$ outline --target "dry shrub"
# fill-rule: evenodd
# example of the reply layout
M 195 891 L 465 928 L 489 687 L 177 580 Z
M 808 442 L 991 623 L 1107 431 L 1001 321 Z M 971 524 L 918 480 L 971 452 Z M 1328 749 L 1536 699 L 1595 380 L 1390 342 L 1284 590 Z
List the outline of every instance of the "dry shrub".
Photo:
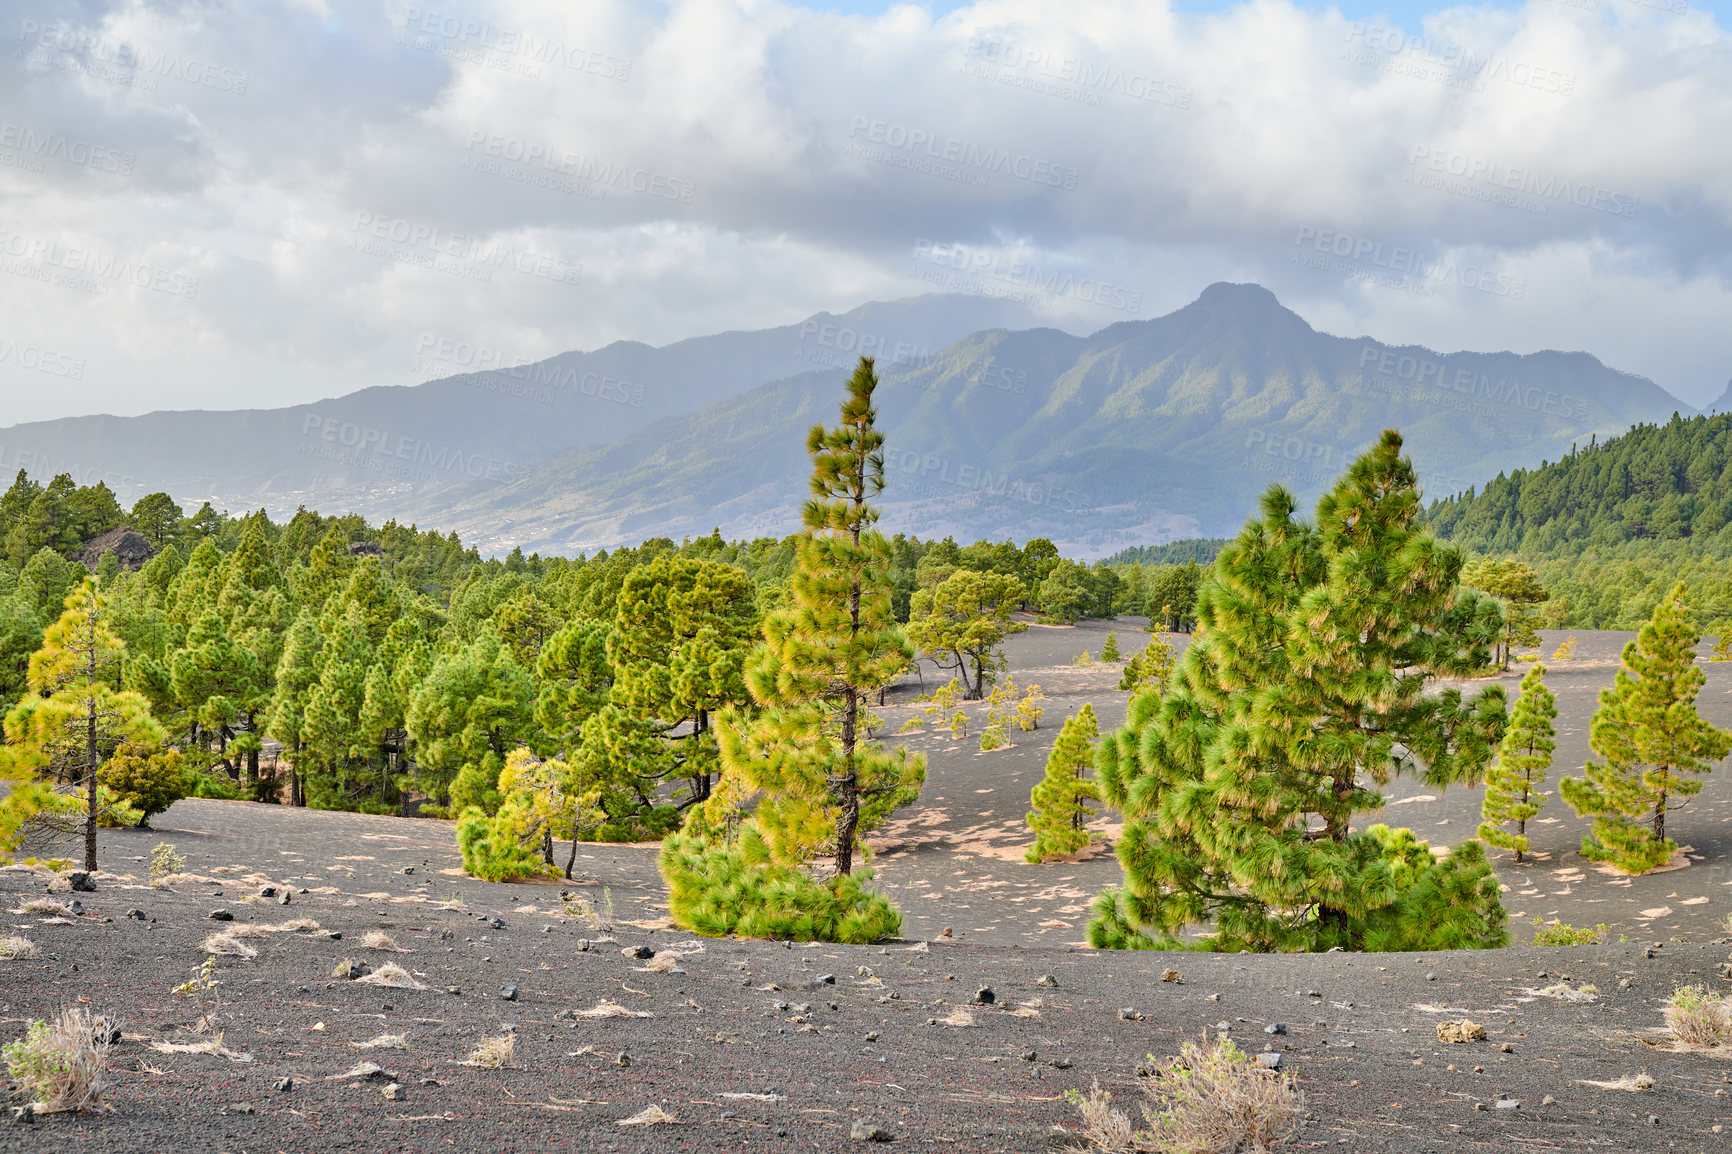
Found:
M 220 1032 L 210 1037 L 194 1043 L 176 1043 L 160 1041 L 150 1043 L 150 1048 L 155 1051 L 165 1053 L 184 1053 L 207 1054 L 242 1063 L 254 1061 L 253 1056 L 247 1053 L 239 1053 L 228 1049 L 224 1043 L 224 1035 Z
M 237 922 L 221 932 L 229 937 L 238 938 L 255 938 L 264 936 L 267 930 L 252 922 Z
M 632 1011 L 607 999 L 600 999 L 593 1008 L 587 1010 L 571 1011 L 574 1018 L 593 1019 L 618 1018 L 623 1017 L 646 1018 L 653 1017 L 652 1013 L 644 1011 Z
M 1664 1009 L 1664 1015 L 1668 1028 L 1679 1041 L 1692 1046 L 1711 1047 L 1732 1043 L 1732 1006 L 1724 996 L 1713 993 L 1701 986 L 1676 988 Z
M 463 1065 L 494 1069 L 504 1067 L 510 1062 L 515 1047 L 515 1034 L 509 1031 L 498 1036 L 485 1039 L 462 1061 Z
M 963 1028 L 976 1026 L 975 1021 L 971 1012 L 961 1009 L 956 1009 L 944 1018 L 938 1019 L 939 1023 L 946 1026 Z
M 644 966 L 633 968 L 641 972 L 666 973 L 686 973 L 677 965 L 682 955 L 676 951 L 669 950 L 656 953 Z
M 102 1075 L 108 1052 L 108 1031 L 105 1025 L 99 1032 L 88 1009 L 64 1009 L 56 1022 L 33 1021 L 25 1037 L 4 1047 L 3 1054 L 12 1081 L 35 1096 L 37 1112 L 94 1111 L 102 1109 L 101 1097 L 106 1085 Z
M 1563 983 L 1558 983 L 1535 992 L 1539 995 L 1564 1002 L 1577 1003 L 1590 1003 L 1596 1001 L 1598 992 L 1597 987 L 1591 984 L 1574 986 Z
M 9 911 L 16 914 L 54 916 L 70 918 L 74 916 L 69 906 L 53 898 L 32 898 L 25 900 L 18 908 Z
M 405 953 L 412 952 L 400 946 L 387 934 L 382 931 L 375 930 L 366 932 L 362 937 L 360 943 L 362 948 L 375 950 Z
M 641 1112 L 631 1117 L 619 1120 L 617 1124 L 622 1126 L 633 1125 L 642 1125 L 665 1124 L 677 1122 L 677 1118 L 656 1104 L 651 1104 Z
M 214 956 L 233 956 L 249 959 L 257 957 L 257 950 L 234 937 L 229 930 L 209 935 L 201 945 L 201 949 Z
M 381 1034 L 365 1042 L 351 1043 L 354 1047 L 366 1050 L 377 1049 L 407 1049 L 407 1040 L 405 1035 L 397 1034 Z
M 1140 1111 L 1147 1129 L 1139 1131 L 1124 1112 L 1111 1108 L 1111 1095 L 1094 1083 L 1087 1097 L 1073 1090 L 1066 1095 L 1083 1115 L 1083 1135 L 1095 1149 L 1114 1152 L 1158 1152 L 1162 1154 L 1222 1154 L 1243 1150 L 1266 1150 L 1297 1133 L 1304 1113 L 1304 1098 L 1290 1076 L 1263 1069 L 1224 1037 L 1208 1047 L 1186 1042 L 1178 1056 L 1161 1062 L 1149 1057 L 1152 1073 L 1143 1086 L 1149 1100 Z
M 260 933 L 306 933 L 322 932 L 322 928 L 318 922 L 311 918 L 298 918 L 275 924 L 269 924 L 258 927 Z
M 14 960 L 30 958 L 37 956 L 39 951 L 36 945 L 27 939 L 20 936 L 11 936 L 0 939 L 0 960 Z
M 428 987 L 416 979 L 411 973 L 395 963 L 386 962 L 374 972 L 356 980 L 358 984 L 365 984 L 407 989 L 424 990 Z
M 1652 1091 L 1657 1082 L 1644 1071 L 1631 1075 L 1626 1075 L 1614 1080 L 1605 1081 L 1591 1080 L 1578 1080 L 1583 1084 L 1611 1090 L 1642 1092 Z

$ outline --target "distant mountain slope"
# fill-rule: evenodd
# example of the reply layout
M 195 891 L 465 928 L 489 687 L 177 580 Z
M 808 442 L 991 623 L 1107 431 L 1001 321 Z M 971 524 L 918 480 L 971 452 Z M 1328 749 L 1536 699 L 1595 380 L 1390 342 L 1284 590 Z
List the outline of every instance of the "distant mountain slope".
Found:
M 86 484 L 104 478 L 124 499 L 163 489 L 182 499 L 214 498 L 226 507 L 292 510 L 296 504 L 389 517 L 415 504 L 414 493 L 472 477 L 487 486 L 524 475 L 548 457 L 580 447 L 608 445 L 669 415 L 689 413 L 749 389 L 812 368 L 851 364 L 863 350 L 890 362 L 919 360 L 984 327 L 1027 327 L 1039 318 L 1024 306 L 981 296 L 941 295 L 865 305 L 838 316 L 822 312 L 796 325 L 694 338 L 659 348 L 623 340 L 591 352 L 571 352 L 529 365 L 512 365 L 496 351 L 425 335 L 419 342 L 419 368 L 435 379 L 416 386 L 366 389 L 343 397 L 284 409 L 158 412 L 136 417 L 91 416 L 19 425 L 0 431 L 0 468 L 8 474 L 20 466 L 44 477 L 66 470 Z
M 1560 557 L 1642 541 L 1704 540 L 1718 534 L 1723 547 L 1732 514 L 1732 413 L 1644 425 L 1535 469 L 1500 474 L 1478 488 L 1432 503 L 1426 515 L 1437 533 L 1477 552 Z
M 1134 544 L 1235 531 L 1269 482 L 1283 481 L 1309 502 L 1385 427 L 1401 428 L 1428 491 L 1445 494 L 1509 469 L 1561 456 L 1574 444 L 1690 410 L 1653 382 L 1609 369 L 1585 353 L 1440 353 L 1318 333 L 1259 286 L 1216 284 L 1190 305 L 1160 319 L 1119 323 L 1085 338 L 1047 329 L 976 332 L 918 365 L 885 369 L 878 407 L 888 446 L 883 526 L 927 535 L 1051 537 L 1072 555 L 1100 556 Z M 834 418 L 845 370 L 791 376 L 687 415 L 658 422 L 604 449 L 567 453 L 509 485 L 460 485 L 416 494 L 419 507 L 483 545 L 565 552 L 665 535 L 785 533 L 795 527 L 805 488 L 804 429 Z

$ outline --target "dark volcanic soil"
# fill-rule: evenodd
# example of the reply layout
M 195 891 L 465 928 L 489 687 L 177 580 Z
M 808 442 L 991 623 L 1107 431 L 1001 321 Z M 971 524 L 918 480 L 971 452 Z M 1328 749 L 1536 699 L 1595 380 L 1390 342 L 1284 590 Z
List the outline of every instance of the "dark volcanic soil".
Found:
M 1076 1116 L 1060 1095 L 1098 1080 L 1125 1100 L 1136 1098 L 1135 1062 L 1226 1026 L 1247 1050 L 1276 1046 L 1306 1094 L 1311 1115 L 1298 1144 L 1361 1150 L 1725 1150 L 1732 1053 L 1672 1053 L 1653 1047 L 1663 999 L 1680 982 L 1727 985 L 1714 975 L 1728 942 L 1670 942 L 1648 958 L 1637 944 L 1426 955 L 1242 957 L 912 943 L 848 947 L 709 941 L 615 925 L 612 933 L 501 903 L 503 887 L 472 895 L 467 907 L 306 892 L 287 907 L 255 900 L 250 882 L 180 883 L 169 892 L 105 876 L 74 924 L 12 914 L 8 923 L 43 947 L 40 958 L 0 963 L 0 1010 L 7 1034 L 79 1000 L 116 1017 L 129 1036 L 112 1051 L 112 1115 L 50 1118 L 0 1129 L 0 1149 L 137 1151 L 858 1149 L 847 1134 L 856 1117 L 888 1127 L 900 1147 L 1019 1152 L 1063 1147 Z M 223 1043 L 249 1060 L 151 1050 L 150 1041 L 193 1042 L 191 1005 L 169 992 L 199 961 L 217 907 L 259 924 L 310 916 L 343 938 L 284 933 L 247 938 L 257 959 L 220 958 Z M 414 992 L 328 978 L 342 957 L 401 962 L 431 988 Z M 516 1029 L 513 1061 L 497 1071 L 457 1064 L 481 1039 Z M 404 1086 L 405 1100 L 387 1102 L 376 1083 L 327 1080 L 366 1059 L 380 1063 Z M 621 951 L 643 944 L 681 951 L 680 972 L 654 973 Z M 1467 1017 L 1488 1027 L 1485 1042 L 1440 1044 L 1435 1023 Z M 604 1000 L 654 1016 L 572 1021 L 560 1015 Z M 45 890 L 38 876 L 0 873 L 5 907 Z M 1593 1002 L 1566 1003 L 1536 992 L 1559 983 L 1599 988 Z M 1646 1071 L 1655 1089 L 1636 1093 L 1586 1085 Z M 619 1125 L 654 1103 L 677 1119 L 651 1128 Z M 407 954 L 363 949 L 361 934 L 382 928 Z M 403 1034 L 407 1049 L 355 1049 L 380 1034 Z M 994 990 L 992 1006 L 973 1004 L 981 985 Z M 1167 965 L 1181 970 L 1181 985 L 1159 980 Z M 515 1003 L 499 997 L 507 982 L 521 989 Z

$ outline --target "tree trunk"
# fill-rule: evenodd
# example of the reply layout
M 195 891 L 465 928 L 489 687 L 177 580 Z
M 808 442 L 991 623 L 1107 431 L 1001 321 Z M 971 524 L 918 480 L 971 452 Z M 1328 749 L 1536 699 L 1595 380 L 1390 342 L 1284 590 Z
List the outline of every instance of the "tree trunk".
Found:
M 87 811 L 85 835 L 85 870 L 91 872 L 97 871 L 97 852 L 98 768 L 95 700 L 93 696 L 87 700 L 87 757 L 86 762 L 87 784 Z M 94 646 L 92 651 L 93 693 L 94 695 Z
M 1663 841 L 1665 837 L 1665 820 L 1667 805 L 1667 794 L 1663 789 L 1658 796 L 1653 823 L 1653 829 L 1656 840 Z
M 570 853 L 563 872 L 566 879 L 571 879 L 578 848 L 578 830 L 574 827 Z

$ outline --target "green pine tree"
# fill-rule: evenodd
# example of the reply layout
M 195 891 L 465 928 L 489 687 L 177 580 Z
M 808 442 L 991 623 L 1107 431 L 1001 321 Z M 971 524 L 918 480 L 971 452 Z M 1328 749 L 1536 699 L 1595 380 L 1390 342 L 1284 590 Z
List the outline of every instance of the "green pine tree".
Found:
M 1122 655 L 1119 649 L 1116 637 L 1116 632 L 1109 631 L 1102 648 L 1100 660 L 1104 662 L 1118 662 L 1122 660 Z
M 1590 746 L 1604 761 L 1587 763 L 1584 777 L 1561 780 L 1560 793 L 1579 815 L 1595 817 L 1592 833 L 1584 838 L 1581 854 L 1591 860 L 1607 861 L 1630 873 L 1642 873 L 1666 863 L 1677 846 L 1665 833 L 1665 818 L 1675 799 L 1692 797 L 1703 788 L 1699 778 L 1732 750 L 1732 735 L 1701 719 L 1694 701 L 1707 678 L 1696 663 L 1694 650 L 1701 638 L 1690 622 L 1681 581 L 1658 606 L 1636 639 L 1626 644 L 1614 686 L 1602 691 L 1590 728 Z
M 1085 703 L 1075 716 L 1067 718 L 1048 758 L 1044 778 L 1031 790 L 1031 810 L 1025 819 L 1037 837 L 1024 856 L 1032 865 L 1081 850 L 1091 842 L 1093 836 L 1084 826 L 1095 815 L 1099 794 L 1094 782 L 1084 775 L 1093 765 L 1094 748 L 1099 735 L 1098 723 L 1091 704 Z
M 1556 701 L 1542 681 L 1547 668 L 1537 664 L 1522 678 L 1521 691 L 1499 749 L 1499 757 L 1487 775 L 1479 836 L 1489 844 L 1514 851 L 1516 864 L 1522 862 L 1529 845 L 1524 826 L 1545 805 L 1542 790 L 1555 748 Z M 1513 833 L 1501 827 L 1512 821 L 1517 825 Z
M 1002 645 L 1006 636 L 1024 631 L 1029 627 L 1011 618 L 1026 593 L 1020 579 L 1007 574 L 979 572 L 959 567 L 932 588 L 918 590 L 911 597 L 907 637 L 942 669 L 955 669 L 962 680 L 965 700 L 977 700 L 986 695 L 996 673 L 1005 668 Z
M 878 511 L 869 503 L 883 488 L 883 442 L 872 401 L 877 382 L 872 359 L 863 357 L 848 387 L 838 427 L 813 427 L 806 446 L 815 465 L 787 603 L 763 620 L 764 644 L 747 667 L 746 682 L 762 712 L 754 719 L 732 710 L 718 724 L 723 774 L 712 801 L 692 809 L 683 830 L 666 840 L 660 860 L 676 922 L 709 934 L 724 926 L 861 940 L 896 931 L 901 921 L 885 898 L 867 894 L 853 874 L 864 836 L 896 808 L 916 801 L 925 775 L 925 759 L 869 742 L 870 699 L 907 667 L 913 652 L 894 619 L 891 545 L 874 527 Z M 820 856 L 834 862 L 834 877 L 820 882 L 805 871 Z M 743 829 L 739 824 L 745 805 L 756 800 Z
M 1174 945 L 1186 929 L 1210 927 L 1212 948 L 1230 950 L 1422 949 L 1498 946 L 1507 939 L 1496 880 L 1479 842 L 1469 841 L 1438 862 L 1406 831 L 1354 830 L 1354 818 L 1384 806 L 1380 789 L 1399 772 L 1419 772 L 1433 788 L 1480 779 L 1504 728 L 1504 693 L 1494 685 L 1468 701 L 1455 688 L 1427 694 L 1426 681 L 1484 668 L 1500 619 L 1494 602 L 1456 587 L 1461 557 L 1422 529 L 1418 481 L 1394 431 L 1388 431 L 1319 502 L 1314 524 L 1296 520 L 1293 498 L 1277 484 L 1263 497 L 1262 510 L 1222 552 L 1204 581 L 1197 603 L 1198 630 L 1165 694 L 1132 697 L 1127 725 L 1101 746 L 1097 759 L 1102 796 L 1127 818 L 1118 849 L 1126 884 L 1098 899 L 1089 939 L 1098 946 Z

